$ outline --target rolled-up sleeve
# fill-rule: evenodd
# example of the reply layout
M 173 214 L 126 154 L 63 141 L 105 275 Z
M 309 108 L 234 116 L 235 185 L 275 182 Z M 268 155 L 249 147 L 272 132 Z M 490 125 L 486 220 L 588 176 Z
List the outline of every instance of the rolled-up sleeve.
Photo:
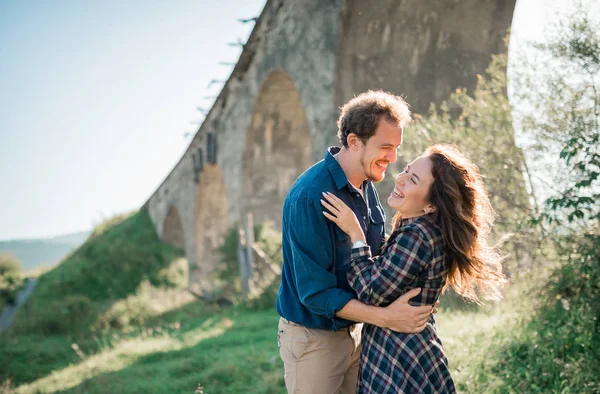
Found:
M 394 239 L 390 240 L 391 244 L 382 254 L 373 258 L 369 247 L 353 248 L 351 254 L 351 261 L 347 274 L 350 285 L 357 292 L 358 298 L 362 303 L 379 306 L 384 306 L 389 304 L 406 292 L 406 288 L 416 279 L 419 273 L 425 268 L 432 254 L 427 245 L 417 233 L 411 230 L 404 232 L 400 232 Z
M 333 241 L 319 201 L 312 201 L 307 198 L 301 198 L 290 208 L 291 213 L 288 217 L 293 218 L 293 222 L 288 222 L 288 232 L 292 255 L 293 270 L 298 293 L 301 303 L 313 313 L 326 316 L 334 321 L 334 330 L 336 326 L 335 313 L 341 309 L 352 299 L 356 298 L 353 293 L 338 288 L 336 276 L 331 272 L 334 261 Z

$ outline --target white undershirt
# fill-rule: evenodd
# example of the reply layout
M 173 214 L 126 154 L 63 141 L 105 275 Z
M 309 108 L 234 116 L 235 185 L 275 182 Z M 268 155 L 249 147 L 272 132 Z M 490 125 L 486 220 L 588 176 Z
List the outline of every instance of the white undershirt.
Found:
M 352 183 L 349 182 L 350 186 L 360 194 L 364 201 L 364 193 L 362 187 L 360 189 L 355 187 Z

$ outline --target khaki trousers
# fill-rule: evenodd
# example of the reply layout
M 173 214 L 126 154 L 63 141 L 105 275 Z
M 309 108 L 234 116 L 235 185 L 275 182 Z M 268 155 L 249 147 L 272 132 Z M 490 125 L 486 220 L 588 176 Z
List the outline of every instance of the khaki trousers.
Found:
M 357 324 L 352 327 L 336 331 L 309 329 L 280 317 L 278 329 L 278 342 L 281 358 L 284 363 L 286 388 L 290 394 L 302 393 L 311 394 L 352 394 L 356 393 L 361 345 L 361 336 L 362 324 Z

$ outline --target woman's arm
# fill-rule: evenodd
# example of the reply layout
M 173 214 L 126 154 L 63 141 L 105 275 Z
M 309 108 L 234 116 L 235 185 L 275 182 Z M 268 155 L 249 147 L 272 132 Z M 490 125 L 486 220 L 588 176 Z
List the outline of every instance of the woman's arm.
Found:
M 350 285 L 357 293 L 359 300 L 369 305 L 387 305 L 401 296 L 409 285 L 414 282 L 418 275 L 426 266 L 431 257 L 431 252 L 419 234 L 414 231 L 402 231 L 390 240 L 391 244 L 382 255 L 373 258 L 369 246 L 352 249 L 350 266 L 347 274 Z
M 418 233 L 409 230 L 398 233 L 390 242 L 392 243 L 382 255 L 373 258 L 369 246 L 353 248 L 351 254 L 351 263 L 348 272 L 348 279 L 351 286 L 357 293 L 359 301 L 372 305 L 390 304 L 404 293 L 407 286 L 412 283 L 431 257 L 429 249 Z M 364 234 L 355 214 L 341 199 L 330 193 L 323 193 L 325 200 L 321 200 L 321 204 L 330 212 L 322 212 L 327 218 L 335 223 L 345 232 L 350 235 L 352 242 L 359 240 L 365 241 Z
M 352 300 L 336 313 L 336 316 L 351 320 L 364 322 L 391 329 L 394 331 L 408 333 L 419 332 L 423 330 L 432 312 L 436 311 L 429 306 L 423 306 L 415 307 L 408 304 L 409 300 L 419 294 L 421 289 L 413 289 L 389 302 L 390 305 L 384 308 L 376 308 L 380 303 L 369 302 Z M 325 200 L 321 200 L 321 205 L 331 213 L 323 211 L 323 215 L 336 224 L 345 232 L 350 235 L 352 242 L 359 240 L 365 241 L 364 234 L 354 212 L 340 199 L 329 193 L 323 193 Z M 355 289 L 362 289 L 358 296 L 369 301 L 369 297 L 364 296 L 370 288 L 366 286 L 359 286 L 360 279 Z M 360 278 L 364 281 L 368 272 L 366 268 Z M 362 249 L 371 250 L 367 247 L 353 249 L 353 254 Z M 372 261 L 367 259 L 366 265 L 372 265 Z M 351 279 L 350 284 L 354 286 Z

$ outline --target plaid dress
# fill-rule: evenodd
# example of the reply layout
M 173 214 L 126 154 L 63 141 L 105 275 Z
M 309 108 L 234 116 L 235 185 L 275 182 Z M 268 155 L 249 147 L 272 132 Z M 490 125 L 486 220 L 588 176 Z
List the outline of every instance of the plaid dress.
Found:
M 352 250 L 348 279 L 353 289 L 357 292 L 359 300 L 367 304 L 379 306 L 387 306 L 409 290 L 418 287 L 422 289 L 421 293 L 409 302 L 413 305 L 433 305 L 437 300 L 445 283 L 447 269 L 444 260 L 442 235 L 440 228 L 434 223 L 433 214 L 410 219 L 404 219 L 401 224 L 391 235 L 378 256 L 372 259 L 369 247 L 356 248 Z M 419 334 L 409 334 L 399 333 L 372 325 L 365 324 L 362 335 L 362 348 L 357 393 L 456 393 L 455 387 L 449 372 L 447 359 L 435 327 L 434 317 L 432 315 L 426 328 Z

